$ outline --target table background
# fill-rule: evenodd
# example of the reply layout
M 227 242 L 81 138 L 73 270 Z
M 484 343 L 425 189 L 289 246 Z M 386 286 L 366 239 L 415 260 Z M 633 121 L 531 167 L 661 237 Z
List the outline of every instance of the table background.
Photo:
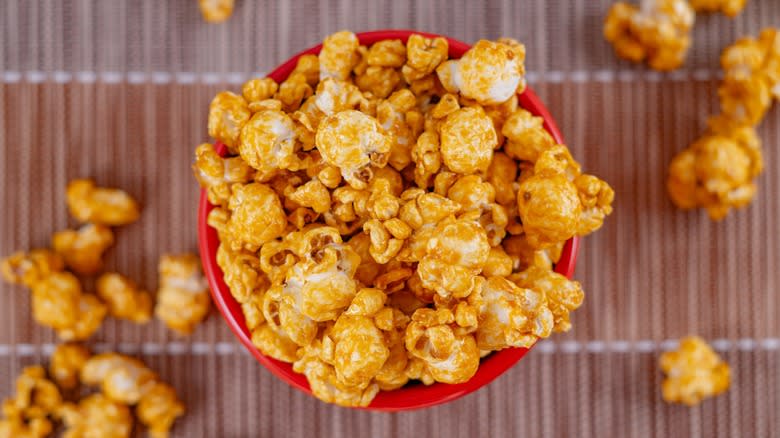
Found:
M 189 338 L 179 338 L 156 322 L 141 327 L 109 319 L 90 343 L 97 349 L 113 349 L 139 355 L 178 389 L 190 412 L 175 425 L 174 437 L 374 436 L 555 436 L 762 437 L 780 434 L 780 300 L 777 296 L 780 222 L 779 111 L 772 109 L 758 130 L 765 145 L 766 168 L 755 203 L 715 224 L 701 212 L 676 212 L 665 194 L 664 183 L 668 161 L 700 133 L 707 115 L 715 112 L 719 52 L 739 36 L 758 33 L 763 26 L 780 25 L 780 7 L 775 0 L 751 0 L 740 17 L 699 16 L 689 60 L 681 71 L 661 75 L 617 60 L 601 36 L 601 24 L 610 0 L 464 1 L 297 0 L 284 2 L 238 0 L 234 16 L 225 25 L 204 24 L 194 0 L 84 1 L 2 0 L 0 6 L 0 254 L 47 244 L 51 232 L 72 225 L 63 198 L 64 187 L 71 178 L 88 176 L 105 185 L 123 187 L 144 204 L 142 220 L 117 231 L 117 246 L 108 253 L 107 268 L 127 274 L 154 291 L 157 259 L 164 252 L 195 251 L 197 186 L 189 170 L 195 145 L 206 140 L 207 104 L 218 90 L 231 89 L 339 29 L 411 28 L 445 34 L 466 41 L 511 35 L 527 44 L 529 83 L 546 102 L 575 154 L 588 171 L 607 179 L 617 191 L 615 211 L 600 232 L 585 239 L 576 275 L 588 292 L 584 307 L 575 314 L 573 332 L 546 340 L 514 368 L 486 388 L 445 406 L 402 414 L 367 413 L 327 405 L 285 386 L 245 353 L 216 313 Z M 730 392 L 695 408 L 665 405 L 660 398 L 657 355 L 689 332 L 711 339 L 734 370 Z M 26 364 L 45 363 L 57 338 L 31 320 L 27 292 L 0 284 L 0 395 L 11 394 L 14 378 Z

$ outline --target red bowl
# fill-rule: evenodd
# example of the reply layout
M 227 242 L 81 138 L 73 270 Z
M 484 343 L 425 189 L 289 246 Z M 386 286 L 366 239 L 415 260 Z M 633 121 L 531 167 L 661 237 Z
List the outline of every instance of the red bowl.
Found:
M 240 305 L 232 296 L 223 279 L 223 274 L 216 262 L 216 254 L 219 243 L 217 232 L 206 223 L 208 213 L 215 207 L 208 202 L 206 192 L 202 189 L 198 212 L 198 233 L 200 254 L 214 302 L 235 335 L 256 359 L 271 372 L 292 386 L 310 395 L 310 387 L 304 375 L 294 372 L 291 365 L 263 355 L 252 343 Z M 428 386 L 418 383 L 412 383 L 393 391 L 381 391 L 366 409 L 381 411 L 401 411 L 428 407 L 452 401 L 488 384 L 518 362 L 529 350 L 524 348 L 509 348 L 491 354 L 483 359 L 477 372 L 469 381 L 461 384 L 448 384 L 438 383 Z M 520 106 L 544 119 L 544 126 L 559 143 L 563 143 L 562 137 L 554 121 L 546 108 L 529 87 L 518 97 Z M 356 34 L 362 45 L 368 45 L 385 39 L 400 39 L 405 42 L 411 34 L 417 33 L 431 38 L 439 35 L 405 30 L 383 30 Z M 571 278 L 575 267 L 580 239 L 575 237 L 566 242 L 561 258 L 555 267 L 555 271 Z M 282 82 L 293 70 L 299 57 L 305 54 L 318 54 L 322 46 L 318 45 L 295 55 L 268 75 L 278 82 Z M 458 59 L 469 49 L 469 45 L 447 37 L 449 44 L 449 57 Z M 225 153 L 225 146 L 216 144 L 218 152 Z

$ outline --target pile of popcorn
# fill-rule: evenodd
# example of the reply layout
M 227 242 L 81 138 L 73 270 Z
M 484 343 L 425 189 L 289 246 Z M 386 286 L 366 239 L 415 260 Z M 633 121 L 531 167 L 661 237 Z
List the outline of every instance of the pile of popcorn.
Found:
M 134 281 L 117 272 L 105 272 L 95 282 L 95 294 L 85 292 L 79 279 L 74 273 L 83 276 L 95 275 L 103 270 L 103 255 L 114 242 L 113 226 L 127 225 L 136 221 L 141 216 L 137 202 L 123 190 L 97 187 L 92 180 L 81 179 L 70 182 L 65 192 L 70 214 L 83 225 L 77 230 L 66 230 L 53 233 L 52 248 L 35 249 L 28 252 L 20 251 L 0 260 L 0 274 L 8 283 L 24 285 L 31 290 L 33 319 L 40 324 L 54 329 L 63 341 L 84 341 L 98 330 L 107 314 L 137 323 L 145 323 L 150 320 L 153 308 L 155 315 L 170 328 L 182 334 L 189 334 L 208 314 L 210 302 L 207 283 L 201 272 L 199 258 L 192 254 L 162 256 L 159 267 L 160 284 L 155 305 L 150 294 L 139 287 Z
M 183 414 L 185 409 L 172 387 L 161 381 L 155 373 L 138 360 L 115 353 L 105 353 L 92 356 L 88 349 L 78 344 L 60 344 L 52 354 L 48 377 L 46 370 L 40 366 L 27 367 L 17 379 L 15 397 L 3 401 L 0 422 L 0 438 L 17 438 L 24 437 L 37 438 L 49 436 L 55 431 L 55 422 L 64 425 L 63 438 L 94 437 L 130 437 L 134 420 L 130 407 L 135 406 L 135 416 L 149 431 L 152 438 L 166 438 L 174 421 Z M 81 386 L 98 388 L 100 392 L 95 392 L 75 400 L 81 392 Z
M 705 398 L 712 397 L 724 392 L 730 385 L 730 369 L 703 339 L 693 336 L 682 339 L 677 350 L 663 353 L 660 358 L 659 363 L 661 369 L 667 376 L 662 383 L 662 394 L 665 401 L 685 404 L 691 406 L 698 404 Z
M 611 7 L 605 20 L 603 33 L 606 40 L 612 44 L 617 55 L 632 62 L 646 62 L 651 68 L 661 71 L 674 70 L 683 64 L 691 44 L 690 33 L 694 23 L 696 12 L 721 12 L 731 17 L 736 16 L 744 7 L 748 0 L 640 0 L 639 6 L 623 2 L 617 2 Z
M 233 296 L 241 304 L 254 345 L 264 354 L 288 363 L 306 376 L 317 398 L 346 406 L 367 406 L 379 391 L 396 389 L 410 381 L 457 383 L 471 379 L 485 354 L 510 347 L 530 347 L 539 339 L 570 328 L 569 313 L 582 305 L 583 293 L 580 284 L 552 271 L 567 239 L 595 232 L 612 209 L 613 191 L 602 179 L 582 173 L 579 163 L 543 128 L 543 120 L 518 106 L 517 94 L 525 90 L 525 46 L 513 40 L 479 41 L 459 59 L 448 59 L 448 40 L 411 35 L 407 42 L 387 40 L 363 47 L 352 32 L 342 31 L 326 37 L 320 55 L 302 55 L 292 73 L 280 84 L 269 78 L 247 81 L 240 94 L 221 92 L 211 102 L 208 125 L 210 135 L 227 148 L 222 155 L 209 143 L 197 146 L 194 173 L 215 207 L 207 218 L 221 240 L 216 259 Z
M 761 32 L 758 38 L 743 38 L 724 50 L 720 60 L 725 76 L 718 89 L 721 113 L 710 118 L 705 134 L 676 156 L 671 163 L 667 185 L 668 191 L 673 202 L 681 209 L 704 208 L 713 220 L 719 220 L 725 217 L 732 208 L 742 207 L 750 203 L 756 192 L 755 180 L 763 170 L 762 148 L 756 129 L 774 100 L 780 99 L 780 34 L 777 29 L 767 28 Z

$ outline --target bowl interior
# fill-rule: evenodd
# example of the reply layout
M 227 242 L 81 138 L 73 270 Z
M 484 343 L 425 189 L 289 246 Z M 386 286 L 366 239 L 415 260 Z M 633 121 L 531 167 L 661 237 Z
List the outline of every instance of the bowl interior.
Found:
M 261 354 L 253 344 L 239 304 L 232 296 L 223 279 L 223 274 L 216 262 L 216 253 L 219 243 L 217 232 L 206 224 L 207 214 L 215 207 L 208 202 L 205 190 L 202 190 L 198 210 L 198 231 L 200 254 L 213 299 L 232 331 L 253 356 L 271 372 L 294 387 L 309 394 L 311 390 L 305 376 L 294 372 L 291 365 Z M 447 402 L 467 394 L 487 384 L 503 373 L 523 357 L 529 350 L 524 348 L 509 348 L 491 354 L 483 359 L 475 376 L 467 382 L 454 385 L 439 383 L 428 386 L 417 383 L 411 383 L 397 390 L 380 392 L 366 409 L 388 411 L 408 410 L 426 407 Z M 563 143 L 562 137 L 550 114 L 531 89 L 527 88 L 525 92 L 518 96 L 520 106 L 535 115 L 543 117 L 544 126 L 559 143 Z M 368 45 L 381 40 L 399 39 L 405 42 L 411 34 L 417 33 L 431 38 L 439 35 L 405 30 L 389 30 L 357 33 L 361 44 Z M 561 258 L 555 267 L 555 271 L 570 278 L 573 273 L 578 252 L 579 239 L 575 237 L 565 244 Z M 268 75 L 280 83 L 292 72 L 300 55 L 320 53 L 321 44 L 297 54 Z M 448 37 L 450 58 L 459 58 L 471 46 Z M 226 147 L 217 143 L 217 151 L 221 154 L 226 153 Z

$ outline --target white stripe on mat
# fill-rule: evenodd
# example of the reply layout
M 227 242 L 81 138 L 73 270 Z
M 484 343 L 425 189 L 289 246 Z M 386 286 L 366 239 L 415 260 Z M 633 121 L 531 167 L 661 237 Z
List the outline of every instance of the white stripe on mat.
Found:
M 3 71 L 0 75 L 0 80 L 4 83 L 40 83 L 44 82 L 65 83 L 97 83 L 121 83 L 125 82 L 133 84 L 147 83 L 160 84 L 174 83 L 179 84 L 241 84 L 251 78 L 265 76 L 262 72 L 245 73 L 237 72 L 150 72 L 132 71 L 128 72 L 108 71 L 97 72 L 91 71 L 68 72 L 64 71 Z M 532 71 L 527 73 L 527 81 L 533 84 L 570 82 L 575 83 L 647 82 L 709 81 L 723 76 L 719 71 L 701 69 L 699 70 L 680 70 L 668 73 L 641 70 L 614 71 L 606 70 L 580 71 L 550 71 L 544 72 Z
M 218 342 L 214 344 L 203 342 L 186 343 L 182 342 L 158 343 L 144 342 L 146 343 L 120 343 L 116 344 L 100 343 L 89 345 L 94 352 L 115 351 L 128 354 L 140 354 L 148 356 L 166 355 L 170 356 L 193 355 L 199 356 L 210 355 L 224 356 L 247 352 L 240 344 L 229 342 Z M 676 347 L 678 340 L 654 341 L 650 340 L 628 341 L 621 340 L 603 341 L 555 341 L 545 340 L 534 347 L 534 352 L 546 354 L 607 353 L 650 353 L 670 350 Z M 717 339 L 709 341 L 716 351 L 780 351 L 780 338 L 766 338 L 760 339 L 742 338 L 737 340 Z M 23 343 L 13 345 L 0 343 L 0 357 L 15 356 L 20 357 L 33 356 L 39 354 L 50 355 L 57 344 L 36 344 Z

